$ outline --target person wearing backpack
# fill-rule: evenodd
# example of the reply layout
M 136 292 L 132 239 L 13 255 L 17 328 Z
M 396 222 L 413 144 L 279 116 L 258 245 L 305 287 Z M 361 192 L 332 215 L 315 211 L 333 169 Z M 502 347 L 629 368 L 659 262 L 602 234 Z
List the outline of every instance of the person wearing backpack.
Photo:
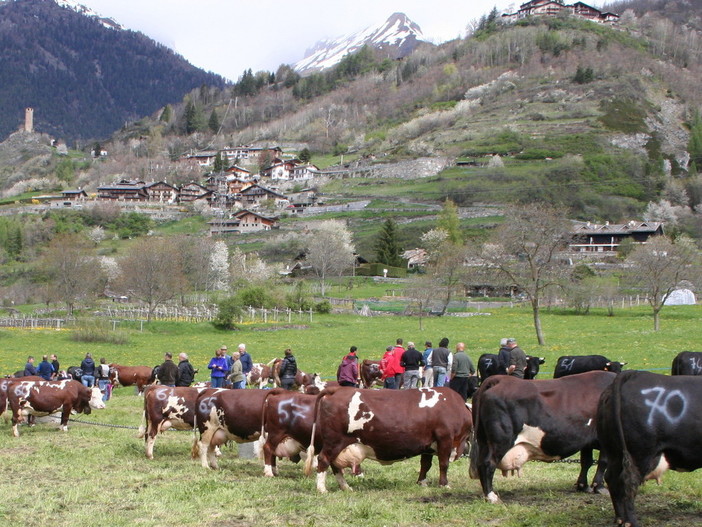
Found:
M 97 384 L 99 388 L 102 393 L 102 397 L 103 403 L 110 399 L 111 395 L 112 388 L 109 376 L 110 370 L 109 366 L 106 362 L 106 358 L 102 357 L 98 366 L 95 373 Z

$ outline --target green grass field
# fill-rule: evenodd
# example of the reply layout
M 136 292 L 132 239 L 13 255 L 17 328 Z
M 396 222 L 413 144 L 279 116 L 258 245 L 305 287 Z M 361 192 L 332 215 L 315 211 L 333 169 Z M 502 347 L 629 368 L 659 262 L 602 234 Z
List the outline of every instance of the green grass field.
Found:
M 52 423 L 20 428 L 21 437 L 12 438 L 9 422 L 0 424 L 0 464 L 6 476 L 0 483 L 0 525 L 65 526 L 102 524 L 118 526 L 238 526 L 253 525 L 332 526 L 354 524 L 373 526 L 423 526 L 450 525 L 537 526 L 610 525 L 613 515 L 609 497 L 575 494 L 573 487 L 579 467 L 570 463 L 527 463 L 521 478 L 496 478 L 495 486 L 505 503 L 497 507 L 483 502 L 478 482 L 469 479 L 465 457 L 449 467 L 450 489 L 438 489 L 436 467 L 430 471 L 430 488 L 416 486 L 419 458 L 388 466 L 365 462 L 366 477 L 349 479 L 356 492 L 341 493 L 333 478 L 328 478 L 329 495 L 317 495 L 314 478 L 304 478 L 301 466 L 281 461 L 281 476 L 274 480 L 263 478 L 261 462 L 236 458 L 237 447 L 226 448 L 218 471 L 204 470 L 190 457 L 191 433 L 169 431 L 157 439 L 154 461 L 145 459 L 143 441 L 135 437 L 143 402 L 130 388 L 118 388 L 107 409 L 75 419 L 126 427 L 119 428 L 73 423 L 65 434 Z M 495 352 L 501 336 L 515 336 L 526 351 L 546 357 L 541 376 L 548 378 L 558 355 L 600 353 L 614 360 L 626 360 L 629 368 L 668 372 L 673 356 L 681 350 L 702 350 L 702 337 L 699 332 L 702 307 L 664 308 L 661 332 L 652 332 L 652 319 L 644 308 L 618 310 L 612 318 L 601 312 L 579 317 L 562 311 L 543 314 L 547 346 L 536 346 L 529 311 L 521 308 L 501 308 L 482 316 L 424 319 L 424 331 L 419 331 L 417 319 L 398 317 L 314 316 L 313 322 L 293 319 L 292 323 L 244 325 L 240 331 L 220 333 L 207 324 L 155 323 L 140 332 L 138 325 L 122 324 L 129 342 L 122 346 L 77 343 L 70 340 L 70 330 L 0 331 L 0 372 L 9 373 L 22 367 L 27 355 L 57 352 L 63 365 L 77 364 L 87 351 L 118 363 L 154 365 L 161 362 L 164 351 L 188 352 L 194 365 L 202 370 L 197 379 L 206 380 L 205 366 L 216 346 L 246 343 L 255 361 L 265 362 L 280 355 L 285 347 L 294 349 L 300 368 L 330 377 L 349 345 L 358 345 L 361 358 L 380 358 L 384 347 L 399 337 L 419 343 L 448 335 L 452 345 L 462 339 L 474 361 L 483 352 Z M 666 474 L 662 487 L 649 483 L 642 488 L 637 504 L 645 525 L 688 525 L 697 523 L 702 513 L 702 487 L 696 474 Z

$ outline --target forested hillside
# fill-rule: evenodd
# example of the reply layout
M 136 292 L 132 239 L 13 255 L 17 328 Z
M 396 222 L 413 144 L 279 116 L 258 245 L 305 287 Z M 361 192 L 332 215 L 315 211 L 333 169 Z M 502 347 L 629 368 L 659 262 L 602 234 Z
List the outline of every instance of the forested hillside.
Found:
M 24 121 L 24 107 L 33 107 L 35 111 L 35 129 L 66 141 L 107 138 L 126 123 L 152 113 L 169 102 L 181 100 L 184 93 L 203 84 L 220 87 L 225 84 L 222 78 L 194 67 L 177 54 L 140 33 L 106 28 L 96 20 L 59 6 L 54 1 L 38 0 L 19 0 L 0 3 L 0 48 L 3 54 L 0 66 L 0 137 L 4 138 Z

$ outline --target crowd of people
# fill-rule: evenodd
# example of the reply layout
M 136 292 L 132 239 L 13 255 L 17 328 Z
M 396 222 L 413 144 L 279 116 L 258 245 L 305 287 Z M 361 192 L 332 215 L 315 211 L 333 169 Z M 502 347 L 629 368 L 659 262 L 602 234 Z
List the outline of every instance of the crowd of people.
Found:
M 408 342 L 405 349 L 402 338 L 398 338 L 394 346 L 388 346 L 380 362 L 381 378 L 385 389 L 409 389 L 423 387 L 450 387 L 467 399 L 470 392 L 471 378 L 475 378 L 476 370 L 461 341 L 456 344 L 454 354 L 449 349 L 449 339 L 445 337 L 440 340 L 438 348 L 429 341 L 424 342 L 424 351 L 417 350 L 414 342 Z M 247 375 L 253 368 L 253 361 L 243 342 L 234 353 L 229 354 L 226 344 L 219 348 L 208 364 L 211 388 L 245 389 Z M 176 387 L 186 387 L 191 385 L 198 370 L 193 368 L 186 353 L 179 353 L 177 366 L 170 352 L 164 354 L 164 362 L 156 368 L 156 377 L 161 385 Z M 527 363 L 526 355 L 514 338 L 503 338 L 497 356 L 497 373 L 523 378 Z M 108 400 L 111 394 L 110 371 L 105 358 L 101 358 L 98 366 L 88 352 L 80 365 L 80 381 L 87 387 L 98 386 L 103 394 L 103 400 Z M 56 354 L 44 355 L 38 366 L 34 366 L 35 357 L 29 356 L 23 372 L 24 376 L 40 376 L 47 380 L 59 380 L 72 377 L 61 369 Z M 336 372 L 337 382 L 342 386 L 358 387 L 361 381 L 357 346 L 351 346 L 349 352 L 345 354 Z M 295 384 L 295 377 L 298 372 L 297 363 L 291 349 L 286 349 L 278 371 L 282 388 L 292 390 Z

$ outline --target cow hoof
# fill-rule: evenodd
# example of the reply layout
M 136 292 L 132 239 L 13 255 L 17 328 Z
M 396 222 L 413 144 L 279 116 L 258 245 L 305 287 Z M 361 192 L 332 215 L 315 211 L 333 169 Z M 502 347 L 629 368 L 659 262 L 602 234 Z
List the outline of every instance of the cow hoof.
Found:
M 611 495 L 610 494 L 609 490 L 605 487 L 601 486 L 593 489 L 592 492 L 596 494 L 607 496 Z
M 428 485 L 426 478 L 425 480 L 421 480 L 417 482 L 418 484 L 419 485 L 423 487 L 427 487 Z
M 492 504 L 498 504 L 502 503 L 498 495 L 493 491 L 492 491 L 485 497 L 486 501 L 487 501 Z

